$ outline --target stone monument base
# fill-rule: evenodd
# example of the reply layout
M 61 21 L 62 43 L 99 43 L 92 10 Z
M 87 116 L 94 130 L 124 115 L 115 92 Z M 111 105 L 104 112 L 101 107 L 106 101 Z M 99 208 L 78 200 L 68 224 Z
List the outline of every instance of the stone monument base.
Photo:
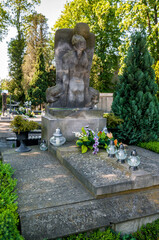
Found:
M 42 117 L 42 127 L 43 125 L 42 134 L 42 138 L 46 140 L 49 145 L 49 140 L 53 135 L 54 131 L 55 132 L 56 128 L 60 128 L 63 135 L 66 139 L 69 142 L 77 140 L 76 138 L 75 140 L 75 136 L 74 132 L 81 132 L 81 128 L 87 126 L 88 124 L 90 128 L 95 131 L 99 131 L 103 129 L 106 125 L 106 119 L 102 117 L 104 112 L 103 110 L 90 109 L 84 108 L 78 109 L 80 108 L 68 108 L 70 109 L 62 108 L 52 108 L 46 107 L 46 115 Z

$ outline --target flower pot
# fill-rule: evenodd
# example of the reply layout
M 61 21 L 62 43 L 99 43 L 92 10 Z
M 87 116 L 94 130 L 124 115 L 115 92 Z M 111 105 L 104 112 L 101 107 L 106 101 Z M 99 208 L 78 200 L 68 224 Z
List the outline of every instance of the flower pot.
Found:
M 19 152 L 26 152 L 31 151 L 31 148 L 27 146 L 26 146 L 25 142 L 28 138 L 28 132 L 20 132 L 20 134 L 16 133 L 17 139 L 18 140 L 20 141 L 20 146 L 14 151 Z

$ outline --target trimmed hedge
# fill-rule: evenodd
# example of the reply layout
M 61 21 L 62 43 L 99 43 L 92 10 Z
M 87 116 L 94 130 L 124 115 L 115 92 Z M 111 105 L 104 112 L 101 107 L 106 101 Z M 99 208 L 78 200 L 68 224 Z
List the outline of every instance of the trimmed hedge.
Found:
M 15 190 L 16 183 L 16 179 L 12 179 L 13 171 L 13 170 L 9 164 L 3 164 L 0 160 L 0 239 L 7 240 L 22 240 L 24 239 L 20 234 L 17 228 L 19 222 L 17 210 L 17 201 L 16 203 L 17 196 Z
M 138 144 L 138 146 L 149 150 L 153 151 L 157 153 L 159 153 L 159 142 L 157 141 L 152 141 L 148 142 L 142 142 Z
M 133 238 L 134 236 L 136 240 L 158 240 L 159 238 L 159 219 L 153 222 L 154 223 L 149 223 L 144 226 L 141 227 L 137 232 L 133 233 Z
M 64 238 L 58 238 L 55 240 L 158 240 L 159 238 L 159 219 L 151 223 L 146 224 L 146 225 L 141 227 L 138 231 L 132 234 L 127 234 L 123 236 L 119 233 L 118 234 L 112 230 L 113 229 L 108 228 L 104 231 L 101 232 L 100 230 L 94 231 L 90 233 L 84 233 L 76 235 L 72 235 Z
M 66 240 L 118 240 L 122 239 L 120 237 L 120 233 L 118 234 L 113 231 L 109 228 L 105 229 L 107 230 L 100 232 L 102 231 L 98 230 L 88 233 L 83 233 L 76 235 L 72 235 L 68 237 L 64 238 L 59 238 L 56 240 L 63 240 L 61 239 Z

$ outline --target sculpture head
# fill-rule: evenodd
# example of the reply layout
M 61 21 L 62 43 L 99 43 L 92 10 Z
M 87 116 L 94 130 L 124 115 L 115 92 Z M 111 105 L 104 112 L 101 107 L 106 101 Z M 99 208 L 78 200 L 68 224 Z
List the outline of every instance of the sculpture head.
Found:
M 86 48 L 86 40 L 80 35 L 75 34 L 74 36 L 73 34 L 72 40 L 72 44 L 74 48 L 77 52 L 83 52 Z

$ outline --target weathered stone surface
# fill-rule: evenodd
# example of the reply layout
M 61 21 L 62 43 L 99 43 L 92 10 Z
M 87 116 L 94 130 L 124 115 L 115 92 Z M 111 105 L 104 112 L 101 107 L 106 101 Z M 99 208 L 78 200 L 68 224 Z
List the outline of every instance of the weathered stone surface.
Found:
M 97 118 L 101 118 L 103 115 L 104 111 L 102 110 L 93 109 L 83 108 L 51 108 L 47 106 L 46 107 L 46 114 L 51 117 L 59 119 L 66 118 L 72 119 L 70 118 L 78 119 L 82 119 Z
M 42 240 L 46 235 L 48 239 L 59 237 L 78 232 L 86 231 L 113 224 L 147 216 L 155 214 L 159 211 L 159 201 L 156 199 L 159 199 L 159 191 L 157 188 L 156 190 L 147 192 L 111 197 L 103 199 L 97 200 L 86 201 L 73 204 L 65 205 L 54 208 L 51 208 L 23 213 L 22 212 L 20 216 L 23 224 L 22 228 L 23 234 L 26 240 Z
M 159 212 L 158 214 L 147 216 L 149 217 L 140 218 L 133 220 L 125 222 L 123 222 L 118 224 L 114 224 L 113 229 L 117 232 L 122 232 L 123 234 L 127 234 L 131 233 L 136 232 L 137 229 L 141 228 L 142 225 L 146 225 L 147 223 L 151 223 L 156 220 L 159 219 Z
M 60 164 L 50 153 L 40 151 L 37 147 L 33 147 L 33 150 L 29 153 L 16 153 L 14 149 L 9 150 L 4 152 L 3 155 L 4 162 L 10 163 L 15 170 L 14 176 L 18 179 L 17 187 L 18 191 L 18 196 L 19 212 L 23 212 L 33 210 L 50 207 L 53 207 L 65 204 L 73 203 L 93 198 L 87 190 L 77 181 L 73 175 L 70 175 L 69 171 Z
M 63 110 L 65 109 L 60 110 L 60 109 L 54 111 L 54 109 L 47 109 L 47 113 L 46 115 L 42 117 L 42 123 L 43 127 L 42 134 L 42 138 L 43 138 L 49 143 L 50 138 L 52 137 L 56 130 L 56 128 L 60 128 L 63 135 L 66 139 L 66 140 L 70 142 L 75 140 L 75 136 L 74 132 L 81 132 L 81 128 L 84 126 L 89 125 L 91 129 L 95 130 L 101 130 L 105 127 L 106 123 L 106 119 L 102 117 L 103 113 L 103 111 L 99 110 L 94 110 L 72 109 L 74 110 L 67 109 Z
M 61 163 L 69 169 L 87 188 L 97 197 L 107 194 L 115 193 L 130 190 L 149 187 L 159 185 L 159 167 L 158 154 L 154 154 L 147 151 L 148 154 L 144 151 L 142 156 L 142 149 L 138 148 L 137 149 L 141 158 L 141 163 L 138 171 L 134 171 L 130 170 L 127 163 L 123 164 L 118 163 L 116 158 L 109 158 L 105 150 L 96 155 L 94 155 L 89 152 L 83 154 L 79 152 L 78 147 L 76 152 L 72 152 L 72 147 L 69 152 L 69 147 L 66 147 L 66 151 L 64 147 L 55 149 L 57 156 Z M 130 155 L 130 151 L 134 148 L 129 146 L 128 150 L 128 154 Z M 151 156 L 155 157 L 153 160 Z
M 77 107 L 87 107 L 91 108 L 98 103 L 99 99 L 99 92 L 93 88 L 89 87 L 89 78 L 93 55 L 94 51 L 95 41 L 95 37 L 93 33 L 90 33 L 89 26 L 85 23 L 78 23 L 74 29 L 59 29 L 55 34 L 55 49 L 56 71 L 56 86 L 47 89 L 46 94 L 46 99 L 50 106 L 55 107 L 68 107 L 72 108 Z

